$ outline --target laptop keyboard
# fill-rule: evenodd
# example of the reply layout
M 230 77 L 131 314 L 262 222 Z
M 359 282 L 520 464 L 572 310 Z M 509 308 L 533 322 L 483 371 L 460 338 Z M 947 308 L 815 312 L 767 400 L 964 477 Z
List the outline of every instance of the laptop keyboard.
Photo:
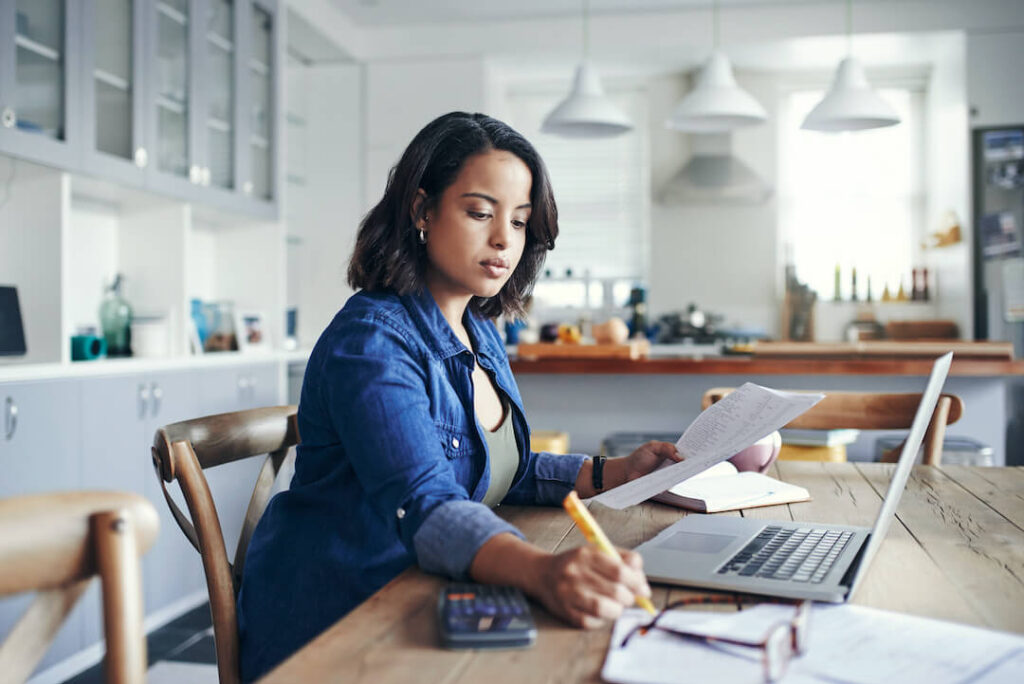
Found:
M 718 570 L 718 574 L 725 574 L 814 583 L 821 583 L 825 576 L 849 541 L 853 533 L 820 528 L 784 528 L 776 526 L 768 526 Z

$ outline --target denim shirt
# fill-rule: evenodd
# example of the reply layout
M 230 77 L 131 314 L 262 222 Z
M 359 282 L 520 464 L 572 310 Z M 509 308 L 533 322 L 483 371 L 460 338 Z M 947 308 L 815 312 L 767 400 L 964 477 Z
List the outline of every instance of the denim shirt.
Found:
M 351 297 L 320 337 L 307 363 L 298 412 L 299 446 L 290 489 L 273 497 L 257 526 L 248 549 L 238 605 L 242 678 L 246 681 L 257 678 L 414 563 L 424 570 L 463 579 L 478 549 L 494 535 L 505 532 L 522 535 L 481 503 L 489 484 L 490 470 L 485 441 L 475 414 L 472 383 L 473 355 L 457 338 L 427 290 L 403 297 L 387 292 L 360 292 Z M 463 320 L 481 365 L 510 402 L 521 462 L 504 504 L 557 504 L 573 487 L 584 457 L 531 452 L 522 402 L 496 327 L 468 311 Z

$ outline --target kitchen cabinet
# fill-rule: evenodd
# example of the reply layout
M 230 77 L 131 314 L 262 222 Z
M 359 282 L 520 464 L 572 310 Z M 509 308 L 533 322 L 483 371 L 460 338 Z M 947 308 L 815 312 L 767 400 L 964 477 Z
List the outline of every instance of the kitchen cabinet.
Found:
M 77 380 L 52 381 L 0 384 L 0 467 L 0 498 L 78 488 L 80 472 L 79 431 L 79 384 Z M 83 647 L 83 610 L 77 609 L 65 622 L 40 665 L 44 669 Z M 6 635 L 32 601 L 34 593 L 0 599 L 0 634 Z
M 78 121 L 82 152 L 80 167 L 87 173 L 120 183 L 138 187 L 143 186 L 150 153 L 144 124 L 146 85 L 146 0 L 81 0 L 80 57 L 78 61 L 81 98 L 81 111 Z
M 163 622 L 194 606 L 206 589 L 200 557 L 178 528 L 165 501 L 149 455 L 155 431 L 163 425 L 203 415 L 278 403 L 279 361 L 269 360 L 216 369 L 198 368 L 52 380 L 0 383 L 0 498 L 24 494 L 82 489 L 131 491 L 148 497 L 160 516 L 160 532 L 154 545 L 142 559 L 144 606 L 147 617 Z M 229 555 L 233 553 L 260 463 L 253 461 L 224 465 L 206 472 L 220 515 Z M 39 669 L 46 668 L 103 640 L 100 585 L 93 582 L 70 614 Z M 0 634 L 6 634 L 32 600 L 32 595 L 0 599 Z M 180 509 L 188 510 L 175 484 L 167 487 Z
M 277 0 L 0 0 L 0 152 L 132 187 L 144 188 L 175 199 L 275 220 L 278 209 L 278 147 L 280 29 Z
M 150 615 L 204 590 L 205 583 L 198 555 L 178 529 L 165 501 L 154 472 L 149 453 L 155 431 L 162 425 L 198 416 L 198 396 L 195 383 L 197 371 L 156 373 L 84 380 L 82 384 L 82 489 L 116 489 L 146 495 L 160 516 L 160 532 L 154 545 L 142 559 L 145 614 Z M 102 640 L 101 598 L 98 582 L 83 598 L 84 640 L 87 645 Z M 181 507 L 185 503 L 172 487 L 172 495 Z
M 276 183 L 277 157 L 276 119 L 279 106 L 276 98 L 278 34 L 276 4 L 249 0 L 146 0 L 146 24 L 154 38 L 141 56 L 145 60 L 149 86 L 144 118 L 154 156 L 148 159 L 147 187 L 178 198 L 265 217 L 276 217 L 278 198 Z
M 80 146 L 75 125 L 80 115 L 80 80 L 74 65 L 80 50 L 81 3 L 74 0 L 0 0 L 0 152 L 61 168 L 75 168 Z

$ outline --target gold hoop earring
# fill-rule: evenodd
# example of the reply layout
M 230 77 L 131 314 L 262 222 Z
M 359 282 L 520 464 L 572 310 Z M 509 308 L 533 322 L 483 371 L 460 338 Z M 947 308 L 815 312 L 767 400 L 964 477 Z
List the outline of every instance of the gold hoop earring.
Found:
M 424 230 L 420 229 L 419 231 L 418 229 L 418 240 L 420 244 L 426 244 L 427 240 L 426 234 Z

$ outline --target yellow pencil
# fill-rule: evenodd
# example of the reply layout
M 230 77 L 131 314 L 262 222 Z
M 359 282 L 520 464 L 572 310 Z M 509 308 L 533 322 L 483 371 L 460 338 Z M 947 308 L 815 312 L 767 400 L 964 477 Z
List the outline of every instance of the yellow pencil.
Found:
M 604 553 L 621 560 L 620 556 L 588 510 L 582 503 L 576 492 L 572 490 L 563 501 L 563 506 L 582 532 L 586 539 Z M 653 615 L 658 613 L 649 599 L 638 594 L 635 600 L 638 605 Z

